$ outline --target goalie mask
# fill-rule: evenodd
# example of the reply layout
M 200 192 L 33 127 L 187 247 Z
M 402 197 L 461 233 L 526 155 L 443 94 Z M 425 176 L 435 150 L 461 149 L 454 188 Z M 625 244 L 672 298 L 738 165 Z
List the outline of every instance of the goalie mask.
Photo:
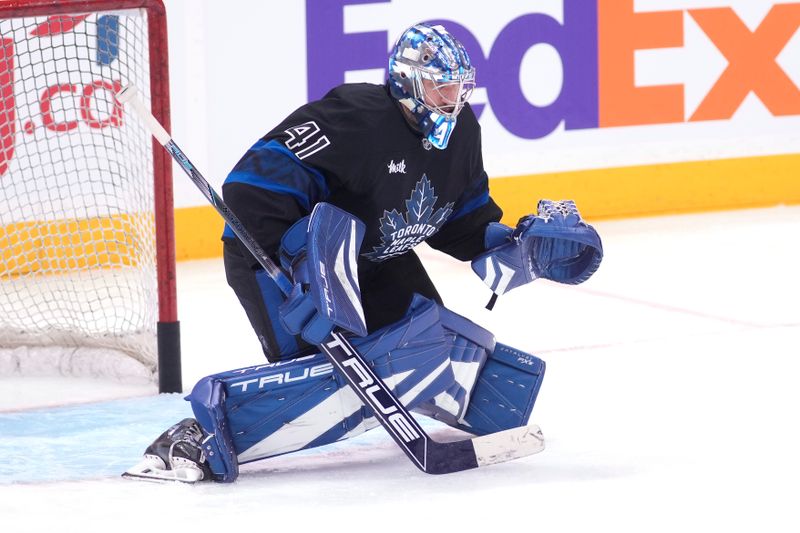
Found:
M 396 43 L 389 60 L 389 87 L 393 96 L 410 111 L 425 139 L 438 149 L 445 149 L 456 123 L 456 118 L 469 98 L 475 85 L 475 70 L 464 47 L 441 25 L 418 24 L 406 30 Z

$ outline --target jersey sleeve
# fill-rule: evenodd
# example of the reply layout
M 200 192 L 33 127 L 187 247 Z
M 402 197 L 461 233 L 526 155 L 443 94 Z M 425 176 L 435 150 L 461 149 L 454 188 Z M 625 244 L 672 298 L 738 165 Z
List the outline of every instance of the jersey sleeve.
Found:
M 463 261 L 470 260 L 485 250 L 484 236 L 487 225 L 492 222 L 498 222 L 502 217 L 502 211 L 489 195 L 488 177 L 483 167 L 479 127 L 475 121 L 477 135 L 470 156 L 469 172 L 471 177 L 463 195 L 459 199 L 455 206 L 452 214 L 444 226 L 426 241 L 432 247 Z

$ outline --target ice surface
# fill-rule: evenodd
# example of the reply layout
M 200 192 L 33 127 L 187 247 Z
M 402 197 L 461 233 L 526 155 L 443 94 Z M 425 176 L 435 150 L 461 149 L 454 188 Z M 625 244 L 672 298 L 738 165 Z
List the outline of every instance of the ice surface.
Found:
M 606 247 L 603 266 L 587 284 L 571 287 L 539 281 L 501 297 L 492 313 L 483 308 L 491 293 L 467 267 L 428 249 L 422 255 L 448 306 L 492 330 L 500 341 L 545 358 L 549 368 L 532 418 L 544 431 L 548 448 L 541 454 L 509 463 L 446 476 L 428 476 L 415 469 L 380 428 L 347 442 L 244 466 L 235 484 L 163 485 L 121 480 L 118 476 L 164 428 L 190 412 L 180 395 L 153 396 L 154 387 L 62 378 L 0 378 L 0 531 L 45 531 L 167 530 L 178 526 L 194 531 L 218 527 L 264 531 L 312 531 L 333 527 L 346 531 L 473 531 L 509 529 L 534 532 L 799 531 L 800 462 L 798 458 L 800 394 L 800 282 L 796 276 L 800 257 L 800 207 L 776 208 L 596 223 Z M 223 276 L 220 259 L 179 264 L 179 310 L 181 317 L 185 391 L 204 375 L 262 361 L 257 343 Z M 450 430 L 426 421 L 425 427 L 435 435 L 446 436 Z

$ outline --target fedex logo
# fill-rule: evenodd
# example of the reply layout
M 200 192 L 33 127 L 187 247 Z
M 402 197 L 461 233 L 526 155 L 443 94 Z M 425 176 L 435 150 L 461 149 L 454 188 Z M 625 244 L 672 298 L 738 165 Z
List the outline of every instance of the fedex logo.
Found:
M 79 127 L 80 122 L 93 129 L 100 129 L 110 126 L 121 127 L 123 112 L 121 105 L 114 99 L 114 106 L 108 116 L 100 117 L 95 114 L 93 100 L 99 91 L 106 91 L 114 96 L 121 88 L 120 80 L 95 79 L 79 85 L 68 82 L 52 84 L 42 89 L 38 95 L 38 109 L 30 110 L 31 115 L 39 114 L 37 121 L 33 115 L 22 125 L 22 133 L 32 135 L 37 131 L 39 121 L 46 131 L 59 132 L 68 132 Z M 10 161 L 14 157 L 17 129 L 18 111 L 15 93 L 17 62 L 14 39 L 0 36 L 0 177 L 6 172 Z M 95 54 L 95 62 L 103 67 L 112 64 L 119 56 L 118 42 L 119 38 L 118 16 L 107 15 L 97 18 L 97 38 Z M 42 41 L 50 40 L 54 46 L 58 46 L 57 36 L 74 31 L 89 15 L 53 16 L 30 30 L 25 38 Z M 76 109 L 78 113 L 73 120 L 63 120 L 58 117 L 53 102 L 65 98 L 73 99 L 72 105 L 62 106 Z M 49 67 L 36 66 L 47 71 Z
M 732 7 L 719 7 L 636 12 L 634 0 L 563 0 L 563 21 L 542 13 L 525 14 L 512 20 L 501 29 L 488 51 L 482 47 L 470 29 L 455 21 L 438 19 L 465 45 L 478 72 L 478 85 L 485 88 L 488 100 L 498 121 L 511 133 L 521 138 L 536 139 L 550 135 L 561 123 L 568 130 L 730 119 L 748 95 L 753 93 L 773 116 L 800 115 L 800 90 L 776 59 L 800 28 L 800 2 L 774 4 L 754 30 L 746 24 Z M 385 68 L 387 31 L 344 33 L 344 9 L 347 5 L 388 3 L 392 0 L 307 0 L 308 99 L 319 98 L 333 86 L 343 82 L 345 71 Z M 684 47 L 685 20 L 692 20 L 729 63 L 694 111 L 685 111 L 685 87 L 681 84 L 636 86 L 636 51 Z M 525 97 L 518 81 L 524 55 L 536 44 L 549 44 L 559 53 L 563 72 L 562 88 L 556 99 L 547 105 L 535 105 Z M 472 106 L 479 117 L 482 105 Z

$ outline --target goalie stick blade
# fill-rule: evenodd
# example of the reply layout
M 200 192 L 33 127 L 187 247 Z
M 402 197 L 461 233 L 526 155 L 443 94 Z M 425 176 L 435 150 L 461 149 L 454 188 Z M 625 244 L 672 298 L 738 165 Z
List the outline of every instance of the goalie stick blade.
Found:
M 199 470 L 187 468 L 175 469 L 166 469 L 163 462 L 159 458 L 151 456 L 145 456 L 140 462 L 131 468 L 124 472 L 121 476 L 126 479 L 156 482 L 178 482 L 188 484 L 193 484 L 202 480 L 202 474 Z
M 542 432 L 538 425 L 530 425 L 498 432 L 473 439 L 473 445 L 475 449 L 476 458 L 479 466 L 485 466 L 513 460 L 538 453 L 544 450 L 545 446 Z
M 426 436 L 423 471 L 427 473 L 436 475 L 452 473 L 486 466 L 521 458 L 541 452 L 544 448 L 544 439 L 541 431 L 537 425 L 530 425 L 511 429 L 485 435 L 452 442 L 437 442 Z

